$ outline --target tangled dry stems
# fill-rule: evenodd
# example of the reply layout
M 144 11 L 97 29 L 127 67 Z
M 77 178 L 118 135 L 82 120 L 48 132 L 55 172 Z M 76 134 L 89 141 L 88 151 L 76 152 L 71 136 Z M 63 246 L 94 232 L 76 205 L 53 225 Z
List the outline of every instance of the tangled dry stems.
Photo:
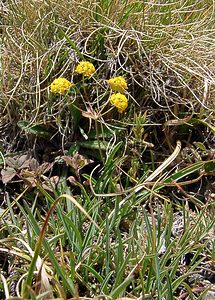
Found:
M 74 70 L 81 56 L 96 63 L 97 69 L 105 80 L 112 76 L 123 75 L 128 79 L 132 97 L 140 107 L 153 107 L 153 102 L 162 109 L 169 109 L 170 115 L 178 116 L 174 109 L 176 104 L 187 106 L 187 110 L 199 113 L 200 107 L 213 109 L 214 77 L 213 55 L 215 48 L 213 40 L 214 29 L 212 23 L 213 1 L 190 1 L 181 6 L 179 2 L 158 5 L 153 2 L 142 3 L 135 1 L 129 1 L 128 11 L 125 15 L 125 7 L 117 1 L 112 1 L 108 7 L 103 7 L 93 2 L 87 1 L 78 2 L 72 1 L 37 1 L 18 1 L 12 0 L 5 4 L 3 36 L 4 50 L 2 56 L 2 90 L 1 111 L 5 123 L 22 120 L 27 120 L 31 124 L 50 124 L 57 131 L 64 128 L 71 116 L 65 113 L 66 104 L 63 100 L 51 99 L 48 88 L 52 79 L 66 75 L 69 80 L 73 80 Z M 89 100 L 93 103 L 98 96 L 105 91 L 105 84 L 101 81 L 102 89 L 95 85 Z M 78 96 L 74 95 L 70 101 L 75 102 Z M 77 47 L 73 48 L 68 39 Z M 55 114 L 59 116 L 58 121 Z
M 21 120 L 28 121 L 28 125 L 41 124 L 46 126 L 51 133 L 51 138 L 55 137 L 59 132 L 62 148 L 64 148 L 64 142 L 73 138 L 73 116 L 69 109 L 71 103 L 82 102 L 84 110 L 90 113 L 101 111 L 104 103 L 104 95 L 107 91 L 106 80 L 113 76 L 123 75 L 127 79 L 129 87 L 129 98 L 131 110 L 126 115 L 132 124 L 135 119 L 134 110 L 143 113 L 147 110 L 148 115 L 152 116 L 156 110 L 162 110 L 165 115 L 166 121 L 186 117 L 186 114 L 200 114 L 200 118 L 211 120 L 214 107 L 213 97 L 214 93 L 214 75 L 213 56 L 214 50 L 213 35 L 214 31 L 212 18 L 213 6 L 211 1 L 190 1 L 188 7 L 180 6 L 179 1 L 168 5 L 160 5 L 150 2 L 144 4 L 134 1 L 129 1 L 131 12 L 125 17 L 124 6 L 117 10 L 115 5 L 120 5 L 118 1 L 112 1 L 110 7 L 100 7 L 96 4 L 86 1 L 79 3 L 72 1 L 39 1 L 13 1 L 8 2 L 4 15 L 5 24 L 2 37 L 4 44 L 2 59 L 2 97 L 0 105 L 1 115 L 1 126 L 8 127 L 14 127 L 15 136 L 19 136 L 16 124 Z M 74 74 L 78 62 L 84 58 L 93 62 L 101 79 L 95 79 L 88 93 L 87 99 L 75 92 L 69 99 L 64 97 L 54 98 L 49 91 L 49 87 L 52 81 L 60 76 L 64 76 L 72 82 L 77 80 Z M 101 122 L 109 127 L 108 119 L 102 118 Z M 179 115 L 182 107 L 185 115 Z M 121 118 L 121 122 L 129 120 Z

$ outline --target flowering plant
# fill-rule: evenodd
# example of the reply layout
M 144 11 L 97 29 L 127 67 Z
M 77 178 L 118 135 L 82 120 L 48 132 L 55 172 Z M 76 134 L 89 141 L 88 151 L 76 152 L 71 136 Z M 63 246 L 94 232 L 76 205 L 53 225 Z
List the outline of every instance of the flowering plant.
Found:
M 94 65 L 91 63 L 87 61 L 83 61 L 79 63 L 75 70 L 75 72 L 79 74 L 83 74 L 84 76 L 89 77 L 93 75 L 96 71 Z
M 122 93 L 126 92 L 125 91 L 128 87 L 127 88 L 127 83 L 125 79 L 121 76 L 117 76 L 119 77 L 110 78 L 112 79 L 107 80 L 107 82 L 111 88 L 112 89 L 115 91 Z
M 124 95 L 120 93 L 115 93 L 117 94 L 112 94 L 109 99 L 112 105 L 116 107 L 117 108 L 119 113 L 122 113 L 128 106 L 128 100 L 125 95 Z
M 62 94 L 63 95 L 70 89 L 73 84 L 69 81 L 66 79 L 62 77 L 55 79 L 51 84 L 50 86 L 51 92 L 56 93 Z
M 117 108 L 119 113 L 122 113 L 128 106 L 128 101 L 127 97 L 123 94 L 128 87 L 126 80 L 121 76 L 117 76 L 119 77 L 114 77 L 107 80 L 107 82 L 112 90 L 113 90 L 119 93 L 116 93 L 112 94 L 109 98 L 110 103 Z M 50 86 L 51 92 L 56 93 L 58 93 L 64 95 L 73 85 L 73 83 L 62 77 L 55 79 Z M 87 61 L 81 61 L 77 66 L 75 70 L 76 73 L 81 74 L 84 76 L 89 77 L 93 75 L 96 71 L 94 65 L 91 63 Z M 85 96 L 87 95 L 86 90 L 84 90 L 85 92 Z

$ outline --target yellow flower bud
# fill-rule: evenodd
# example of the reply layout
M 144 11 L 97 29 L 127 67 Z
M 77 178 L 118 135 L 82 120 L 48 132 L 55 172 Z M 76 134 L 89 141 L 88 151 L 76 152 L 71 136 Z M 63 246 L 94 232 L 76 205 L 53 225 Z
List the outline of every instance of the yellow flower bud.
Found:
M 112 78 L 108 80 L 107 81 L 112 90 L 122 93 L 126 91 L 125 90 L 129 87 L 127 87 L 127 83 L 125 79 L 121 76 L 117 76 L 119 77 Z
M 75 70 L 75 72 L 79 74 L 83 74 L 83 75 L 88 77 L 92 76 L 95 71 L 96 71 L 94 65 L 92 63 L 85 61 L 83 61 L 79 63 Z
M 122 113 L 128 106 L 128 100 L 125 95 L 124 95 L 120 93 L 115 93 L 117 94 L 112 94 L 109 99 L 112 105 L 116 107 L 117 108 L 119 113 Z
M 62 78 L 58 78 L 53 81 L 50 86 L 51 92 L 56 93 L 62 94 L 63 95 L 70 89 L 73 84 L 66 79 L 61 77 Z

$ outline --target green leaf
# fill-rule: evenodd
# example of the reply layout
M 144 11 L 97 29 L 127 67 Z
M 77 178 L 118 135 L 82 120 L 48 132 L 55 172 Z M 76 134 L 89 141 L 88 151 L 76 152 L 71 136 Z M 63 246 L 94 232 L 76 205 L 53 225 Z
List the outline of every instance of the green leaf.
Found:
M 126 268 L 129 264 L 129 259 L 130 261 L 131 255 L 133 253 L 129 253 L 125 259 L 124 262 L 123 260 L 120 266 L 117 266 L 118 270 L 117 273 L 113 286 L 113 290 L 117 289 L 118 286 L 123 283 L 123 279 L 126 269 Z M 123 258 L 123 251 L 121 254 Z
M 109 139 L 113 136 L 114 132 L 117 136 L 120 133 L 121 129 L 117 128 L 116 130 L 115 128 L 111 130 L 109 128 L 105 127 L 101 128 L 101 127 L 98 128 L 98 132 L 97 134 L 95 129 L 93 129 L 89 132 L 88 137 L 90 139 L 96 139 L 97 137 L 97 136 L 102 139 L 102 138 L 105 139 Z
M 62 34 L 66 39 L 67 41 L 70 45 L 77 53 L 80 59 L 83 60 L 84 60 L 84 56 L 83 55 L 75 44 L 64 31 L 60 28 L 59 29 Z
M 133 279 L 133 276 L 126 278 L 121 284 L 116 287 L 116 289 L 115 289 L 110 293 L 110 297 L 113 297 L 111 298 L 116 299 L 119 295 L 125 291 L 126 287 L 130 284 Z
M 99 275 L 99 273 L 94 270 L 95 269 L 90 266 L 82 263 L 82 267 L 85 268 L 93 274 L 100 284 L 103 284 L 103 280 L 104 281 L 101 275 Z
M 206 163 L 207 162 L 199 161 L 201 162 L 197 162 L 176 172 L 176 173 L 170 176 L 166 179 L 165 178 L 164 183 L 169 183 L 180 180 L 180 179 L 184 178 L 184 177 L 196 172 L 197 171 L 201 169 Z
M 215 162 L 212 161 L 205 164 L 205 170 L 207 173 L 214 172 L 215 172 Z
M 77 129 L 80 121 L 81 115 L 80 111 L 76 106 L 74 103 L 72 103 L 69 108 L 70 112 L 72 116 L 73 120 L 74 124 L 73 122 L 74 130 L 76 130 Z
M 191 123 L 193 124 L 200 123 L 211 129 L 212 132 L 215 133 L 215 127 L 205 121 L 204 121 L 200 119 L 192 118 L 190 122 Z
M 69 156 L 73 156 L 79 151 L 80 147 L 80 146 L 76 144 L 78 143 L 74 143 L 69 149 L 67 155 Z
M 98 150 L 100 149 L 104 151 L 107 149 L 108 143 L 101 141 L 98 142 L 97 140 L 93 141 L 90 141 L 80 142 L 77 144 L 84 148 L 94 149 L 95 151 L 95 149 Z
M 206 148 L 203 143 L 199 142 L 194 142 L 193 144 L 198 148 L 203 151 L 206 151 Z
M 172 288 L 171 281 L 168 273 L 166 274 L 167 280 L 167 295 L 166 299 L 169 300 L 174 300 Z
M 49 131 L 47 129 L 40 125 L 30 125 L 28 121 L 19 121 L 17 124 L 20 128 L 26 132 L 26 133 L 35 135 L 39 136 L 46 137 L 50 135 Z

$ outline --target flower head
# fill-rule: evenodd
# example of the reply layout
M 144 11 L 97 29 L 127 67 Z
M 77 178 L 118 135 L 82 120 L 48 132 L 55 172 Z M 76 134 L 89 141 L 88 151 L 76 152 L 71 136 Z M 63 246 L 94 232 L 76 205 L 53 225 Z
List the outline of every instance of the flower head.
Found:
M 61 77 L 62 78 L 58 78 L 53 81 L 50 86 L 51 90 L 51 92 L 56 93 L 62 94 L 63 95 L 70 89 L 73 84 L 66 79 Z
M 94 65 L 91 63 L 87 61 L 81 61 L 78 65 L 75 70 L 75 72 L 79 74 L 83 74 L 85 76 L 89 77 L 96 71 Z
M 127 83 L 125 79 L 121 76 L 117 76 L 119 77 L 112 78 L 108 80 L 107 81 L 109 85 L 111 88 L 112 89 L 116 91 L 121 93 L 125 92 L 125 91 L 128 87 L 127 88 Z
M 109 99 L 112 105 L 116 107 L 117 108 L 119 113 L 122 113 L 128 106 L 128 100 L 125 95 L 124 95 L 120 93 L 115 93 L 117 94 L 112 94 Z

